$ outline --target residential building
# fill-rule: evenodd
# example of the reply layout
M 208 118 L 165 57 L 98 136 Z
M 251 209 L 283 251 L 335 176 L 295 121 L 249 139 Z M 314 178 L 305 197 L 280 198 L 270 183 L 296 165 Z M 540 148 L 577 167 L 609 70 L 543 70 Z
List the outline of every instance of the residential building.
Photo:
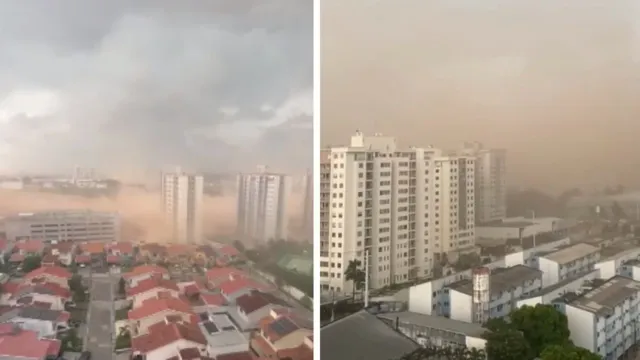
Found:
M 251 340 L 251 349 L 262 358 L 277 359 L 306 360 L 313 360 L 313 323 L 307 319 L 296 314 L 290 310 L 271 310 L 269 314 L 260 321 L 259 329 L 254 335 Z
M 270 314 L 275 309 L 281 309 L 289 307 L 285 302 L 278 298 L 273 294 L 254 290 L 251 291 L 235 299 L 235 301 L 239 318 L 244 325 L 243 330 L 254 329 L 258 327 L 259 321 Z
M 162 187 L 163 209 L 168 222 L 171 226 L 173 233 L 173 240 L 181 243 L 198 244 L 203 241 L 202 234 L 202 212 L 203 190 L 203 177 L 200 175 L 192 175 L 178 171 L 174 173 L 164 173 L 162 179 Z
M 67 269 L 57 266 L 51 267 L 41 267 L 30 272 L 25 275 L 23 282 L 31 284 L 54 283 L 63 288 L 68 288 L 68 281 L 71 279 L 72 275 Z
M 540 291 L 542 288 L 542 272 L 537 269 L 532 268 L 522 265 L 517 265 L 512 267 L 496 269 L 490 272 L 489 283 L 490 300 L 489 307 L 489 318 L 499 318 L 507 316 L 511 311 L 517 309 L 517 300 L 524 296 Z M 450 319 L 466 322 L 474 322 L 473 305 L 473 300 L 474 292 L 472 280 L 468 279 L 464 279 L 448 285 L 450 300 L 450 305 L 451 309 L 450 314 Z
M 264 284 L 248 278 L 237 278 L 235 279 L 226 281 L 220 284 L 219 287 L 220 292 L 229 302 L 233 302 L 237 299 L 242 296 L 250 293 L 256 290 L 266 291 L 270 288 Z
M 637 319 L 640 315 L 639 309 L 640 299 L 640 282 L 621 276 L 615 276 L 566 304 L 565 311 L 568 321 L 568 326 L 571 334 L 570 338 L 575 345 L 584 348 L 601 356 L 606 360 L 619 359 L 636 344 L 639 338 Z
M 31 306 L 26 307 L 18 307 L 5 312 L 0 315 L 0 323 L 12 323 L 19 327 L 23 330 L 27 330 L 37 332 L 40 337 L 50 337 L 55 338 L 59 332 L 70 329 L 69 325 L 70 313 L 65 311 L 47 309 Z
M 0 358 L 7 359 L 36 360 L 44 360 L 54 358 L 58 358 L 61 354 L 61 341 L 56 339 L 41 338 L 37 332 L 28 330 L 23 330 L 10 323 L 0 324 Z
M 155 277 L 153 278 L 149 278 L 141 281 L 134 287 L 127 288 L 126 295 L 127 299 L 131 301 L 134 308 L 140 307 L 144 302 L 150 299 L 167 298 L 178 298 L 180 295 L 180 290 L 175 282 L 162 278 Z
M 28 283 L 21 284 L 11 283 L 13 286 L 8 286 L 10 283 L 5 284 L 1 298 L 2 304 L 12 306 L 32 306 L 54 310 L 65 310 L 65 304 L 71 300 L 71 294 L 70 290 L 55 283 L 47 282 L 43 282 L 35 285 Z
M 74 255 L 76 251 L 77 247 L 77 243 L 70 241 L 63 242 L 57 242 L 50 245 L 48 250 L 50 255 L 55 258 L 55 262 L 59 263 L 60 265 L 69 266 L 73 263 Z M 44 261 L 43 264 L 44 267 Z
M 539 268 L 543 273 L 543 286 L 548 286 L 552 285 L 579 274 L 585 273 L 593 269 L 600 258 L 600 249 L 591 245 L 583 243 L 577 243 L 545 254 L 541 254 L 538 258 L 538 264 Z
M 576 225 L 574 221 L 566 220 L 560 218 L 550 217 L 546 217 L 526 218 L 521 216 L 496 220 L 476 225 L 476 245 L 490 247 L 511 244 L 515 243 L 522 244 L 529 242 L 536 246 L 536 241 L 551 238 L 560 239 L 568 236 L 570 230 Z
M 247 278 L 247 275 L 242 271 L 232 267 L 215 267 L 210 269 L 206 273 L 206 277 L 208 282 L 210 286 L 214 288 L 218 288 L 221 284 L 231 280 L 237 280 L 243 278 Z
M 525 306 L 535 306 L 539 304 L 546 305 L 558 303 L 561 303 L 561 299 L 565 294 L 574 293 L 581 291 L 585 288 L 585 285 L 591 282 L 599 277 L 599 271 L 594 269 L 588 272 L 570 277 L 553 285 L 547 286 L 537 291 L 524 295 L 519 299 L 517 299 L 517 307 Z
M 367 253 L 371 288 L 375 289 L 432 275 L 434 260 L 446 257 L 454 262 L 458 255 L 473 250 L 475 233 L 474 194 L 474 158 L 469 156 L 445 155 L 443 151 L 432 147 L 400 149 L 396 144 L 396 139 L 378 134 L 370 137 L 358 132 L 351 139 L 349 146 L 329 148 L 323 155 L 320 176 L 321 246 L 320 269 L 322 290 L 351 293 L 353 283 L 344 279 L 344 271 L 352 260 L 358 260 L 364 266 Z
M 117 213 L 107 212 L 99 212 L 88 210 L 62 210 L 58 211 L 31 213 L 22 213 L 5 218 L 5 229 L 7 238 L 11 241 L 34 239 L 43 240 L 47 242 L 60 241 L 119 241 L 120 235 L 120 217 Z
M 464 143 L 462 153 L 471 156 L 475 157 L 475 205 L 476 225 L 505 218 L 507 213 L 506 208 L 506 195 L 507 191 L 506 172 L 506 150 L 502 149 L 485 149 L 482 144 L 476 142 Z
M 314 186 L 313 173 L 310 169 L 305 176 L 304 181 L 304 191 L 303 214 L 303 230 L 310 242 L 313 238 L 314 224 Z
M 269 240 L 287 239 L 289 230 L 288 203 L 291 190 L 291 181 L 290 176 L 268 172 L 263 166 L 258 173 L 238 174 L 237 217 L 237 234 L 240 239 L 245 239 L 263 243 Z
M 179 359 L 183 357 L 194 359 L 205 357 L 209 357 L 208 344 L 206 339 L 197 325 L 193 324 L 177 323 L 168 322 L 157 324 L 149 329 L 148 333 L 144 335 L 132 338 L 132 357 L 139 355 L 148 360 L 166 360 L 175 357 Z
M 150 327 L 168 319 L 174 322 L 193 322 L 195 314 L 188 303 L 176 298 L 152 298 L 144 301 L 136 307 L 129 311 L 128 316 L 132 336 L 140 336 L 148 333 Z
M 213 357 L 223 355 L 239 353 L 244 353 L 249 351 L 249 347 L 247 339 L 240 329 L 239 330 L 227 313 L 222 313 L 214 314 L 205 313 L 200 316 L 201 321 L 199 326 L 207 341 L 210 353 Z
M 124 273 L 122 277 L 124 278 L 127 283 L 127 287 L 135 287 L 141 282 L 150 278 L 155 277 L 161 277 L 168 280 L 170 276 L 169 272 L 166 268 L 154 265 L 142 265 L 134 268 L 128 273 Z

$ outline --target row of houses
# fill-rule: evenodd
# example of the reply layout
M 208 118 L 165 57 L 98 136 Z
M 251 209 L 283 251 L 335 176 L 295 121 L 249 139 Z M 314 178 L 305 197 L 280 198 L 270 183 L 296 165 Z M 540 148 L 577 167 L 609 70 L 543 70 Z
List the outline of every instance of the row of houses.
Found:
M 280 299 L 271 286 L 255 280 L 242 271 L 231 267 L 219 267 L 208 270 L 205 278 L 181 282 L 172 281 L 166 268 L 153 265 L 135 267 L 131 272 L 123 274 L 126 285 L 126 298 L 130 307 L 126 318 L 116 322 L 117 333 L 128 331 L 132 339 L 131 344 L 133 356 L 141 355 L 147 360 L 185 359 L 184 357 L 222 360 L 267 359 L 311 360 L 313 356 L 313 327 L 312 321 Z
M 640 339 L 640 326 L 636 320 L 640 315 L 640 248 L 638 240 L 630 238 L 620 238 L 601 247 L 598 241 L 572 243 L 567 239 L 510 254 L 485 266 L 490 270 L 488 292 L 488 318 L 506 317 L 510 312 L 523 306 L 551 305 L 567 316 L 571 339 L 574 344 L 600 355 L 604 359 L 618 359 L 629 354 Z M 486 331 L 474 315 L 474 288 L 470 270 L 465 271 L 417 284 L 392 298 L 379 300 L 399 302 L 401 311 L 390 311 L 377 315 L 378 320 L 386 323 L 393 329 L 411 339 L 418 345 L 453 346 L 484 349 L 487 343 L 484 337 Z M 340 342 L 339 333 L 350 327 L 349 322 L 363 321 L 362 314 L 359 319 L 348 317 L 322 329 L 323 339 L 323 349 L 338 345 L 326 342 L 325 338 Z M 367 346 L 368 342 L 362 342 L 361 347 Z

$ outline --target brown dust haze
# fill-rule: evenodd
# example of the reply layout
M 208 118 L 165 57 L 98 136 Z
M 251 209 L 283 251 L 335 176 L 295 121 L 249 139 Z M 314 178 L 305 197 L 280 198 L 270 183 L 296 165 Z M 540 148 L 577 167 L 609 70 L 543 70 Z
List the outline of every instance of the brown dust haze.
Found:
M 122 221 L 122 239 L 126 241 L 142 241 L 156 243 L 161 243 L 169 241 L 168 234 L 172 234 L 162 215 L 160 194 L 133 188 L 124 187 L 116 198 L 90 198 L 78 196 L 51 193 L 5 190 L 0 190 L 0 217 L 15 214 L 21 212 L 32 212 L 52 210 L 90 209 L 96 211 L 111 211 L 120 213 Z M 231 195 L 212 197 L 204 196 L 203 201 L 203 232 L 205 236 L 231 236 L 235 232 L 236 220 L 236 197 Z M 299 215 L 303 198 L 298 194 L 292 194 L 288 207 L 291 224 Z
M 590 189 L 616 183 L 636 189 L 640 178 L 640 63 L 640 6 L 628 0 L 604 1 L 593 0 L 541 1 L 501 0 L 434 0 L 382 1 L 360 0 L 323 0 L 321 4 L 321 100 L 321 134 L 323 146 L 345 144 L 355 130 L 396 136 L 402 145 L 431 145 L 454 149 L 464 141 L 481 141 L 486 147 L 507 148 L 509 185 L 521 187 L 535 187 L 545 191 L 556 192 L 574 186 Z

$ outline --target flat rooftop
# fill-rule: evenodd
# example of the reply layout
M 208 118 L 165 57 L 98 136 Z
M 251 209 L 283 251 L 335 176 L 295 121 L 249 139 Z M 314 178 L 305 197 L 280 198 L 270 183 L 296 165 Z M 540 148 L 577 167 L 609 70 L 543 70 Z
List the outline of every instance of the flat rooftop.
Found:
M 380 319 L 365 310 L 363 310 L 324 326 L 320 330 L 320 348 L 324 358 L 335 360 L 351 360 L 355 359 L 382 360 L 397 359 L 420 348 L 418 344 L 389 326 Z M 395 313 L 388 316 L 398 316 Z
M 89 210 L 57 210 L 53 211 L 44 211 L 32 213 L 19 213 L 6 217 L 5 220 L 10 221 L 39 221 L 52 220 L 76 218 L 97 217 L 112 217 L 118 214 L 115 212 L 101 212 Z
M 391 313 L 386 313 L 378 315 L 379 318 L 390 321 L 394 321 L 398 320 L 399 323 L 420 326 L 430 328 L 472 337 L 482 338 L 483 336 L 488 330 L 484 328 L 480 325 L 475 323 L 470 323 L 459 321 L 444 317 L 417 313 L 406 311 L 405 312 Z
M 517 265 L 507 268 L 499 268 L 492 271 L 490 277 L 490 290 L 492 294 L 507 291 L 527 281 L 542 278 L 542 273 L 540 270 L 522 265 Z M 449 288 L 468 295 L 473 295 L 473 287 L 472 280 L 468 279 L 464 279 L 449 285 Z
M 616 276 L 603 283 L 570 302 L 568 305 L 599 315 L 608 315 L 613 313 L 615 308 L 620 305 L 628 298 L 634 294 L 640 292 L 640 283 L 629 278 L 621 276 Z
M 599 248 L 585 243 L 579 243 L 572 245 L 547 254 L 543 255 L 544 258 L 555 262 L 559 264 L 566 264 L 571 262 L 599 252 Z
M 552 292 L 565 286 L 590 274 L 591 274 L 596 272 L 600 270 L 592 270 L 568 278 L 552 285 L 545 287 L 540 290 L 530 294 L 523 298 L 529 299 L 534 297 L 543 296 L 552 293 Z
M 536 223 L 529 221 L 508 221 L 496 220 L 494 221 L 486 222 L 478 225 L 477 227 L 489 227 L 510 228 L 521 228 L 536 225 Z

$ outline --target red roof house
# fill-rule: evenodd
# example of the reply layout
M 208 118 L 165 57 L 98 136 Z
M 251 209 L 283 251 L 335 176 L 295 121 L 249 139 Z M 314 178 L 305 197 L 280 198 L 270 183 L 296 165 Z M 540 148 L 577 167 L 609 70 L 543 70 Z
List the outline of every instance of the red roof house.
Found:
M 44 360 L 48 357 L 58 357 L 60 352 L 61 344 L 59 340 L 53 339 L 41 339 L 36 331 L 24 330 L 17 328 L 12 324 L 0 324 L 0 357 Z

